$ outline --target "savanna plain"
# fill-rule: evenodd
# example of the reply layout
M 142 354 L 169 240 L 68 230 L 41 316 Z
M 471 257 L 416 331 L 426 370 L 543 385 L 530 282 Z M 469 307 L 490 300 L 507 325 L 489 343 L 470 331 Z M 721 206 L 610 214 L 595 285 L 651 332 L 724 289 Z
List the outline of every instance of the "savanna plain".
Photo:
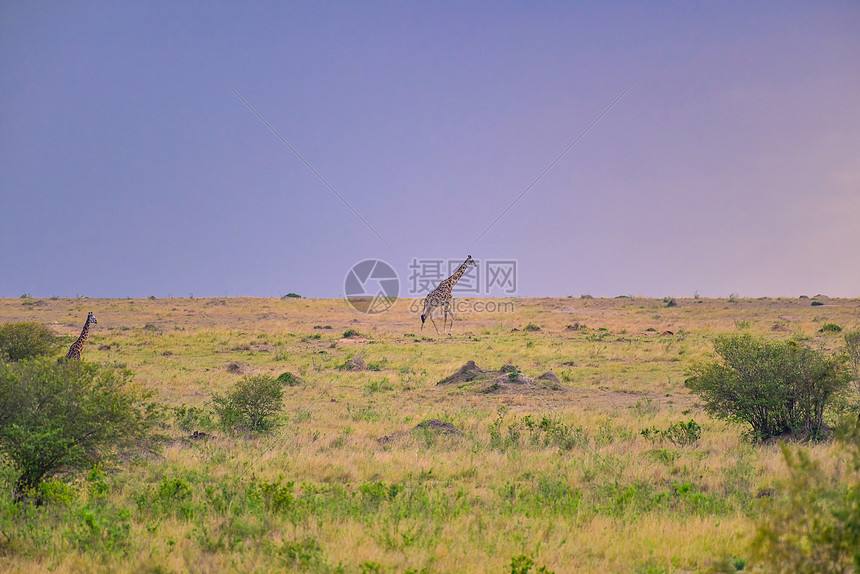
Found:
M 292 298 L 0 299 L 0 322 L 38 321 L 73 342 L 90 310 L 98 319 L 83 350 L 83 360 L 128 369 L 162 411 L 159 448 L 124 454 L 93 469 L 68 476 L 54 498 L 41 505 L 14 503 L 10 465 L 3 462 L 0 526 L 0 569 L 7 572 L 429 572 L 665 572 L 754 571 L 759 568 L 749 549 L 766 504 L 779 495 L 788 470 L 779 444 L 750 442 L 745 425 L 712 418 L 683 383 L 694 365 L 715 359 L 711 339 L 723 333 L 747 332 L 763 338 L 795 338 L 816 348 L 835 352 L 845 341 L 825 324 L 860 327 L 860 300 L 816 298 L 680 298 L 675 301 L 629 297 L 602 299 L 585 297 L 493 300 L 497 312 L 462 312 L 456 318 L 451 336 L 439 335 L 401 300 L 388 313 L 360 314 L 342 300 Z M 283 405 L 268 433 L 231 432 L 218 425 L 212 402 L 246 377 L 284 374 Z M 832 441 L 802 445 L 832 475 L 847 472 Z M 853 385 L 841 399 L 843 410 L 859 401 Z M 477 376 L 477 368 L 503 372 L 494 379 Z M 826 415 L 832 426 L 843 411 L 836 407 Z M 459 371 L 470 360 L 476 368 Z

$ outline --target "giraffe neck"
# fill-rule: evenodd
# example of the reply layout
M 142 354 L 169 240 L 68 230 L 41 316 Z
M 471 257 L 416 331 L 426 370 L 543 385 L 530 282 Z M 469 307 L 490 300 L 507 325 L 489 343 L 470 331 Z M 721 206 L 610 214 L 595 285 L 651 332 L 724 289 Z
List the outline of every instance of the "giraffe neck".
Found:
M 82 344 L 87 340 L 90 326 L 90 322 L 89 317 L 84 326 L 80 336 L 77 340 Z
M 458 281 L 465 272 L 467 267 L 466 262 L 465 262 L 444 282 L 449 290 L 453 288 Z
M 89 316 L 78 339 L 74 342 L 72 344 L 66 356 L 67 359 L 71 359 L 80 360 L 82 347 L 87 340 L 90 324 Z

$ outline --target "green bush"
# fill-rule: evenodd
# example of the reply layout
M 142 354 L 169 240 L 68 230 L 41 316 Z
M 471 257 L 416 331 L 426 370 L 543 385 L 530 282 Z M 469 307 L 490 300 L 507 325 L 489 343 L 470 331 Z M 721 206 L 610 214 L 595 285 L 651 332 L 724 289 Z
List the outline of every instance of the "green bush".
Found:
M 183 404 L 179 407 L 172 408 L 175 426 L 181 430 L 190 432 L 202 429 L 211 429 L 213 425 L 208 412 L 203 409 Z
M 309 535 L 300 540 L 293 540 L 283 539 L 279 553 L 282 557 L 286 565 L 303 570 L 325 571 L 323 568 L 325 564 L 323 548 L 313 536 Z
M 666 438 L 672 443 L 677 446 L 684 446 L 693 444 L 697 442 L 701 436 L 701 426 L 692 419 L 688 422 L 678 422 L 671 425 L 663 433 Z
M 40 323 L 30 322 L 22 322 L 20 323 L 9 323 L 0 325 L 0 361 L 4 356 L 13 361 L 19 361 L 39 356 L 50 355 L 56 352 L 60 344 L 59 338 L 49 329 Z
M 258 482 L 252 479 L 249 490 L 249 492 L 255 496 L 259 496 L 267 511 L 275 514 L 285 512 L 292 509 L 297 499 L 293 493 L 294 482 L 290 481 L 282 485 L 280 479 L 275 482 Z
M 302 381 L 299 377 L 289 372 L 284 372 L 277 377 L 277 381 L 278 381 L 284 385 L 292 387 L 300 385 Z
M 510 565 L 510 570 L 511 574 L 532 574 L 532 569 L 535 565 L 534 559 L 530 556 L 524 554 L 512 557 Z M 554 574 L 554 571 L 548 570 L 545 566 L 541 566 L 536 570 L 536 574 Z
M 692 419 L 688 422 L 678 422 L 671 425 L 665 430 L 661 430 L 654 426 L 640 430 L 638 433 L 651 443 L 661 442 L 665 439 L 677 446 L 683 446 L 695 444 L 701 436 L 701 426 Z
M 35 491 L 43 481 L 72 470 L 87 468 L 118 449 L 151 439 L 148 431 L 155 422 L 154 417 L 143 405 L 145 395 L 130 386 L 131 372 L 114 370 L 83 362 L 56 363 L 47 359 L 36 359 L 15 363 L 0 363 L 0 452 L 6 455 L 16 471 L 15 491 L 19 497 Z
M 849 331 L 844 335 L 846 346 L 846 351 L 848 356 L 848 360 L 852 371 L 854 382 L 859 393 L 860 391 L 860 329 Z
M 282 408 L 283 400 L 283 382 L 269 375 L 244 376 L 229 394 L 222 396 L 218 395 L 212 396 L 213 408 L 220 421 L 222 428 L 227 431 L 265 432 L 275 428 L 276 424 L 274 417 Z
M 126 555 L 131 539 L 131 514 L 129 510 L 113 503 L 110 498 L 111 490 L 107 477 L 100 465 L 95 465 L 88 474 L 86 480 L 88 486 L 87 501 L 83 506 L 78 506 L 73 515 L 68 517 L 63 534 L 66 541 L 83 554 L 98 554 L 102 555 L 115 553 L 120 556 Z
M 838 333 L 842 331 L 842 327 L 836 324 L 832 323 L 826 323 L 820 328 L 819 333 L 825 333 L 827 332 Z
M 717 417 L 750 424 L 754 439 L 763 440 L 778 436 L 790 435 L 799 438 L 818 439 L 824 434 L 824 411 L 833 395 L 847 385 L 849 380 L 843 357 L 806 348 L 793 341 L 771 341 L 755 338 L 748 334 L 718 336 L 714 341 L 714 349 L 723 361 L 694 367 L 686 385 L 704 400 L 706 409 Z
M 822 573 L 840 573 L 860 570 L 860 425 L 855 421 L 837 437 L 848 456 L 840 456 L 840 461 L 848 459 L 848 467 L 852 472 L 829 475 L 823 471 L 819 462 L 813 459 L 805 449 L 794 450 L 783 445 L 783 455 L 788 468 L 788 478 L 779 488 L 783 495 L 771 499 L 764 509 L 753 545 L 756 557 L 773 572 Z

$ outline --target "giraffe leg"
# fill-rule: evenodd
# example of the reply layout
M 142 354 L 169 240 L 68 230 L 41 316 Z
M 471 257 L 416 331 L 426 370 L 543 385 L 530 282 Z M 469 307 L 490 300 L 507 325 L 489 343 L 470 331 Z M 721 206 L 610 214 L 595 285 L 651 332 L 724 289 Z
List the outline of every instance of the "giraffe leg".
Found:
M 444 307 L 446 319 L 448 320 L 448 334 L 451 335 L 452 331 L 454 316 L 453 310 L 452 310 L 450 305 L 450 301 L 445 303 Z M 445 324 L 443 322 L 443 333 L 445 329 Z
M 424 309 L 421 315 L 421 332 L 423 332 L 423 328 L 427 317 L 431 315 L 432 309 L 432 305 L 425 298 Z
M 454 315 L 453 310 L 449 307 L 451 306 L 446 306 L 446 310 L 450 317 L 449 331 L 448 334 L 451 335 L 452 333 L 453 324 L 454 320 Z
M 437 326 L 433 317 L 435 309 L 434 307 L 431 307 L 429 315 L 429 317 L 438 335 L 440 334 Z M 443 327 L 444 329 L 444 324 Z

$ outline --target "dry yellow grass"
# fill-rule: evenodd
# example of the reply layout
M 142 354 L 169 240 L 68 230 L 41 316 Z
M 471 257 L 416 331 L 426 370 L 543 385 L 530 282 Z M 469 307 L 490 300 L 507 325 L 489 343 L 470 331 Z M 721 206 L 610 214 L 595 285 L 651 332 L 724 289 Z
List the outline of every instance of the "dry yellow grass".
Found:
M 293 570 L 363 572 L 509 572 L 512 557 L 523 553 L 555 572 L 702 572 L 728 557 L 747 557 L 757 511 L 756 492 L 776 483 L 785 469 L 777 446 L 751 446 L 742 440 L 743 427 L 710 419 L 682 383 L 690 365 L 711 357 L 710 336 L 739 329 L 770 337 L 801 336 L 829 350 L 840 346 L 840 336 L 818 332 L 825 321 L 849 328 L 860 325 L 860 300 L 847 300 L 769 299 L 747 300 L 680 299 L 676 308 L 654 299 L 512 299 L 514 313 L 459 315 L 451 338 L 420 330 L 420 319 L 401 305 L 382 315 L 360 315 L 341 300 L 218 298 L 146 300 L 114 299 L 0 299 L 0 321 L 39 321 L 74 339 L 89 310 L 99 319 L 83 351 L 84 360 L 126 366 L 164 405 L 206 408 L 213 393 L 222 393 L 242 377 L 227 368 L 237 361 L 245 373 L 295 373 L 305 382 L 287 389 L 281 428 L 263 437 L 232 436 L 209 428 L 212 440 L 193 442 L 174 424 L 164 430 L 172 439 L 156 457 L 131 460 L 109 469 L 112 508 L 128 510 L 128 537 L 119 550 L 73 542 L 64 532 L 81 517 L 56 509 L 39 518 L 39 536 L 52 541 L 46 550 L 22 537 L 4 545 L 7 571 L 246 571 Z M 551 369 L 563 380 L 560 391 L 531 385 L 498 394 L 476 394 L 473 389 L 435 386 L 469 360 L 492 370 L 510 362 L 531 378 Z M 704 428 L 701 440 L 690 448 L 649 441 L 638 431 L 693 418 Z M 179 478 L 190 487 L 191 517 L 151 508 L 159 484 L 166 479 Z M 522 426 L 525 415 L 562 421 L 587 439 L 564 449 Z M 254 483 L 294 482 L 295 509 L 273 513 L 252 492 Z M 456 437 L 409 430 L 430 418 L 445 419 L 463 432 Z M 348 373 L 339 367 L 358 354 L 375 370 Z M 520 432 L 515 444 L 494 444 L 493 424 L 501 434 Z M 378 501 L 370 491 L 376 483 L 396 489 Z M 293 558 L 290 548 L 303 543 L 307 560 Z M 76 482 L 79 502 L 86 498 L 86 481 Z M 833 447 L 824 444 L 815 450 L 826 459 Z M 342 337 L 351 328 L 362 337 Z M 539 331 L 523 331 L 530 322 Z

